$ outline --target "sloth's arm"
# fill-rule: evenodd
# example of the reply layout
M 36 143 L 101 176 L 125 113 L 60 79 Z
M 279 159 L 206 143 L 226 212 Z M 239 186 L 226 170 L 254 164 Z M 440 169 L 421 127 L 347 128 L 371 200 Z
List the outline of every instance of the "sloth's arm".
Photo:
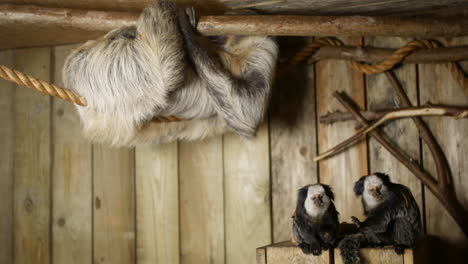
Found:
M 185 66 L 184 55 L 183 38 L 178 28 L 177 21 L 177 10 L 173 1 L 157 1 L 144 10 L 137 23 L 137 29 L 140 48 L 146 49 L 151 57 L 152 65 L 148 65 L 155 73 L 166 91 L 168 92 L 180 87 L 183 83 Z
M 208 53 L 196 40 L 196 34 L 183 11 L 179 11 L 178 18 L 185 44 L 187 45 L 187 51 L 197 73 L 207 84 L 207 89 L 215 104 L 216 110 L 225 120 L 229 127 L 238 133 L 249 136 L 253 135 L 257 127 L 263 118 L 269 98 L 270 90 L 270 80 L 273 74 L 274 66 L 276 61 L 277 49 L 276 44 L 270 39 L 263 37 L 245 37 L 250 43 L 244 43 L 240 50 L 241 55 L 231 54 L 234 58 L 228 67 L 236 68 L 240 68 L 239 72 L 236 77 L 229 68 L 227 69 L 217 60 L 211 57 Z

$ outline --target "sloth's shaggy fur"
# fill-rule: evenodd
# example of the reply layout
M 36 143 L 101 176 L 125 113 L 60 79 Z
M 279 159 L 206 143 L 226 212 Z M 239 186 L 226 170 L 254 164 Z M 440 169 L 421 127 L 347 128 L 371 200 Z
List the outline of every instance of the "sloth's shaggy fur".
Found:
M 178 13 L 174 3 L 170 1 L 157 1 L 145 9 L 137 22 L 136 26 L 117 29 L 110 32 L 100 39 L 89 41 L 71 53 L 66 62 L 63 72 L 65 86 L 84 97 L 88 103 L 87 107 L 76 106 L 83 124 L 83 134 L 94 141 L 116 146 L 131 146 L 141 143 L 161 143 L 176 140 L 196 140 L 230 131 L 249 136 L 254 135 L 257 127 L 263 119 L 268 103 L 278 50 L 276 43 L 270 38 L 261 36 L 227 37 L 223 48 L 218 51 L 216 59 L 206 54 L 202 56 L 191 53 L 204 51 L 195 39 L 192 27 L 183 14 Z M 159 123 L 150 121 L 157 116 L 176 116 L 186 120 L 177 122 Z

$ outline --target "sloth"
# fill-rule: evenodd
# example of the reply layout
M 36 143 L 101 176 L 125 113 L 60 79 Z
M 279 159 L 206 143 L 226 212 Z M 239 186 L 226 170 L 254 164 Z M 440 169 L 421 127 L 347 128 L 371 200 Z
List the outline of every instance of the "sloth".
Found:
M 394 245 L 396 254 L 403 254 L 406 248 L 414 248 L 416 240 L 421 233 L 421 227 L 420 210 L 410 190 L 405 186 L 400 184 L 392 183 L 388 175 L 381 173 L 375 173 L 371 175 L 361 177 L 355 184 L 354 191 L 357 196 L 362 196 L 362 202 L 367 219 L 361 222 L 358 218 L 352 216 L 352 221 L 358 228 L 358 232 L 347 236 L 338 244 L 341 251 L 341 255 L 345 264 L 350 264 L 359 263 L 358 251 L 360 247 L 380 247 L 388 245 Z
M 277 43 L 270 37 L 262 36 L 226 36 L 214 55 L 199 43 L 194 27 L 195 20 L 193 11 L 188 18 L 186 12 L 178 11 L 173 1 L 157 1 L 144 9 L 135 26 L 125 27 L 111 31 L 99 39 L 87 42 L 72 52 L 67 59 L 63 71 L 64 86 L 84 97 L 89 105 L 85 107 L 77 106 L 77 110 L 83 125 L 83 134 L 92 141 L 114 146 L 133 146 L 139 144 L 156 144 L 179 140 L 197 140 L 231 131 L 244 136 L 254 136 L 257 128 L 263 120 L 269 100 L 278 51 Z M 176 117 L 182 120 L 175 122 L 154 122 L 159 117 Z
M 292 232 L 295 241 L 305 254 L 320 255 L 323 250 L 333 247 L 337 237 L 339 228 L 338 213 L 334 204 L 334 195 L 329 185 L 319 184 L 305 186 L 299 190 L 295 214 L 293 217 Z

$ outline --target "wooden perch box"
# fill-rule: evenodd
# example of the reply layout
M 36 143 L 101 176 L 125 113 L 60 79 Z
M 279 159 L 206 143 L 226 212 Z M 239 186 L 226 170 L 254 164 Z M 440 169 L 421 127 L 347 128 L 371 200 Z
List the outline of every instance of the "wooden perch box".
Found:
M 266 246 L 257 249 L 257 264 L 287 264 L 292 263 L 296 264 L 300 263 L 315 264 L 343 264 L 339 249 L 336 249 L 322 252 L 322 255 L 316 256 L 303 254 L 300 248 L 288 241 Z M 404 264 L 427 263 L 423 261 L 416 261 L 413 250 L 405 250 L 405 254 L 401 255 L 397 255 L 392 247 L 388 247 L 384 248 L 365 248 L 360 250 L 361 263 L 372 263 L 380 264 L 378 263 L 393 264 Z
M 257 264 L 285 264 L 294 263 L 321 264 L 325 264 L 332 263 L 332 251 L 325 251 L 319 256 L 307 255 L 302 253 L 301 249 L 288 240 L 284 242 L 278 243 L 263 247 L 257 249 Z
M 390 264 L 412 264 L 416 263 L 414 257 L 413 250 L 405 250 L 405 254 L 401 255 L 396 254 L 393 247 L 388 247 L 384 248 L 364 248 L 360 250 L 361 263 L 365 264 L 369 263 L 369 264 L 373 263 L 377 264 L 381 263 Z M 339 249 L 334 249 L 334 264 L 343 264 L 342 258 L 341 258 Z M 423 263 L 422 261 L 418 263 Z

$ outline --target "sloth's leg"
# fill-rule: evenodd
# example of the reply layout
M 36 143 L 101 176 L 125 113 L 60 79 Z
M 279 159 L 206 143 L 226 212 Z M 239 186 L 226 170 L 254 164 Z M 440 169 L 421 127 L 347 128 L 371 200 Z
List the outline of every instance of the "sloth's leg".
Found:
M 184 12 L 180 11 L 178 16 L 179 20 L 179 24 L 187 47 L 187 51 L 197 73 L 207 84 L 207 89 L 215 104 L 217 112 L 223 117 L 230 128 L 238 133 L 249 136 L 255 133 L 256 128 L 263 119 L 270 92 L 270 82 L 272 78 L 277 54 L 277 46 L 271 39 L 264 37 L 244 37 L 247 38 L 252 38 L 251 44 L 247 41 L 239 46 L 241 55 L 232 54 L 233 58 L 230 67 L 240 68 L 236 77 L 233 75 L 232 68 L 227 69 L 217 60 L 211 57 L 208 53 L 196 40 L 196 34 L 189 22 Z

